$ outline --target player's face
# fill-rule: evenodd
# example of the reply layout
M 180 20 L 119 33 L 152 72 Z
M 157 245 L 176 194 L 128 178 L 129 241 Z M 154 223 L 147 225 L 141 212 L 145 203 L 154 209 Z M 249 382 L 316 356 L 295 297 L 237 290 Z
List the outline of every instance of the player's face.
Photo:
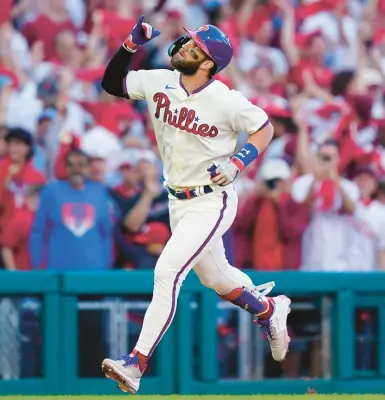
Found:
M 191 40 L 182 46 L 179 50 L 171 59 L 171 65 L 180 72 L 184 75 L 194 75 L 204 63 L 209 69 L 212 62 L 201 49 L 197 46 L 193 40 Z

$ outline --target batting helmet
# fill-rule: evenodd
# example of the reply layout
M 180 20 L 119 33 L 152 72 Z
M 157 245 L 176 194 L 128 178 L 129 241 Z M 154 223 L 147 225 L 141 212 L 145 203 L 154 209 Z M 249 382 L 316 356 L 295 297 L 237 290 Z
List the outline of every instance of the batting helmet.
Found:
M 218 73 L 229 64 L 233 55 L 233 50 L 229 38 L 218 28 L 212 25 L 204 25 L 195 31 L 184 28 L 188 35 L 179 37 L 170 47 L 168 51 L 168 55 L 172 56 L 186 43 L 191 39 L 193 39 L 197 46 L 209 57 L 215 62 L 216 68 L 215 73 Z

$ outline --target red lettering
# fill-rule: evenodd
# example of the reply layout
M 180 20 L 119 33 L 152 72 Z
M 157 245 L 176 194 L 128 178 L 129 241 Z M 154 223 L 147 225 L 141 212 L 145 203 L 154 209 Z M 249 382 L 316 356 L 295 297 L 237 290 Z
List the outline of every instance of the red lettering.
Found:
M 210 131 L 210 126 L 207 124 L 201 124 L 198 129 L 197 133 L 201 136 L 203 137 L 207 137 L 208 135 L 209 129 Z
M 209 132 L 208 136 L 211 137 L 216 137 L 218 134 L 218 129 L 214 126 L 212 126 Z
M 210 126 L 205 123 L 198 125 L 199 118 L 196 119 L 196 114 L 195 110 L 190 110 L 185 107 L 182 107 L 178 114 L 177 112 L 174 113 L 170 110 L 171 102 L 169 98 L 165 93 L 158 92 L 153 95 L 153 100 L 156 104 L 155 117 L 159 120 L 162 108 L 164 111 L 162 120 L 168 123 L 169 125 L 195 135 L 199 135 L 202 137 L 216 137 L 218 134 L 218 129 L 214 126 Z
M 176 128 L 178 127 L 177 120 L 178 116 L 175 114 L 171 114 L 171 111 L 168 119 L 168 124 Z
M 167 120 L 167 116 L 169 116 L 169 112 L 171 115 L 171 112 L 169 111 L 170 101 L 167 95 L 163 93 L 159 92 L 154 95 L 153 99 L 157 104 L 157 108 L 155 113 L 155 117 L 159 119 L 161 109 L 164 108 L 165 110 L 163 117 L 163 121 L 166 122 Z
M 196 115 L 194 110 L 190 110 L 189 109 L 186 123 L 186 127 L 185 129 L 187 132 L 197 134 L 196 130 L 193 130 L 195 129 L 189 127 L 190 124 L 194 122 L 195 118 Z
M 198 129 L 198 124 L 195 122 L 190 129 L 191 129 L 191 133 L 194 133 L 192 134 L 196 135 L 198 134 L 198 130 L 197 127 Z
M 186 107 L 182 107 L 182 108 L 179 113 L 178 128 L 182 130 L 186 130 L 186 124 L 184 124 L 187 119 L 188 114 L 188 110 Z
M 166 121 L 171 119 L 172 117 L 172 113 L 169 109 L 169 106 L 167 106 L 164 112 L 163 121 L 166 122 Z

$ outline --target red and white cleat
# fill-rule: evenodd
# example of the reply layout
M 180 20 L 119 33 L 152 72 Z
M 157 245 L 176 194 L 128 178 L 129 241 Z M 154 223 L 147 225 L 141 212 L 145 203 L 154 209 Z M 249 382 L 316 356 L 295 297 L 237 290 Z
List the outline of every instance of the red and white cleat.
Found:
M 142 376 L 142 372 L 139 366 L 139 362 L 137 354 L 132 354 L 129 356 L 125 356 L 121 357 L 117 360 L 107 359 L 103 360 L 102 365 L 102 370 L 107 378 L 111 379 L 117 382 L 120 390 L 126 393 L 136 394 L 139 388 L 140 380 Z
M 290 339 L 287 328 L 287 317 L 291 310 L 290 308 L 291 300 L 287 297 L 283 295 L 271 298 L 274 302 L 274 310 L 272 316 L 267 320 L 263 320 L 256 318 L 254 321 L 259 325 L 261 329 L 266 335 L 270 343 L 272 356 L 274 360 L 280 362 L 284 360 L 289 348 Z

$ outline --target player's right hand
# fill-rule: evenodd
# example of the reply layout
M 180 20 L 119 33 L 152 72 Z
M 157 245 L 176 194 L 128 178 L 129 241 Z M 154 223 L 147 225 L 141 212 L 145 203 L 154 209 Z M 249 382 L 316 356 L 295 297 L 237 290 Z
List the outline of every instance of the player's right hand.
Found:
M 231 161 L 227 164 L 220 165 L 216 162 L 209 168 L 207 170 L 210 174 L 210 178 L 212 182 L 220 186 L 226 186 L 233 182 L 239 173 L 240 172 L 237 166 Z
M 137 46 L 143 45 L 160 35 L 160 31 L 159 31 L 154 28 L 149 24 L 144 22 L 144 16 L 142 15 L 138 20 L 134 27 L 129 36 L 124 43 L 124 44 L 129 50 L 134 51 Z

